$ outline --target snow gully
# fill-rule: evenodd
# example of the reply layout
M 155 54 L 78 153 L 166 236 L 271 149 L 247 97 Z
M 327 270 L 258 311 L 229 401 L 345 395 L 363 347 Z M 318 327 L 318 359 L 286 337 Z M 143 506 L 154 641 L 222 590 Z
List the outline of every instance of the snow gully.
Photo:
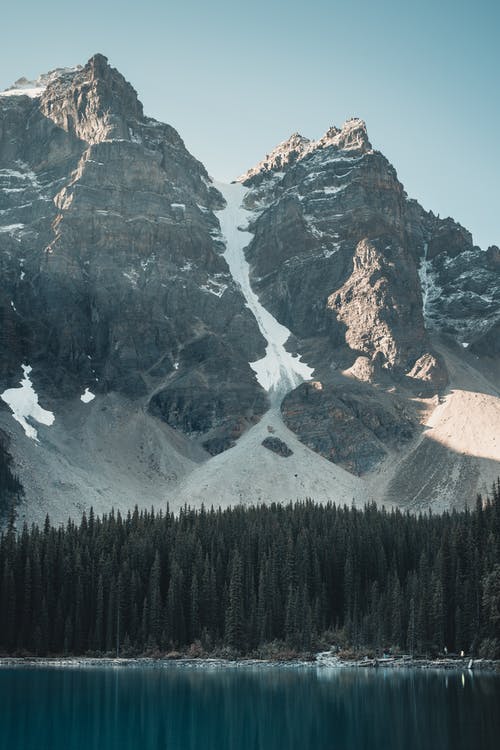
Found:
M 273 401 L 277 400 L 305 380 L 311 380 L 313 369 L 305 363 L 300 361 L 300 357 L 287 352 L 284 345 L 290 336 L 290 331 L 276 320 L 269 311 L 262 306 L 250 283 L 250 267 L 245 257 L 244 250 L 252 240 L 252 234 L 245 228 L 248 224 L 249 213 L 242 205 L 248 189 L 239 183 L 226 184 L 214 183 L 216 188 L 221 192 L 226 202 L 225 208 L 217 212 L 222 234 L 225 240 L 226 248 L 224 255 L 233 278 L 240 288 L 249 308 L 255 317 L 261 332 L 267 342 L 266 353 L 262 359 L 249 363 L 256 374 L 258 382 L 269 392 Z

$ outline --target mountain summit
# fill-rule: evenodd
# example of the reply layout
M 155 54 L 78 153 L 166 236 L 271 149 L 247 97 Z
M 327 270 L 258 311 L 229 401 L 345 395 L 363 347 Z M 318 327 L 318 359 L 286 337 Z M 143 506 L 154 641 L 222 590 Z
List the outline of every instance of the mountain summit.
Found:
M 241 176 L 238 181 L 245 182 L 256 177 L 275 171 L 280 171 L 289 165 L 298 162 L 312 152 L 330 147 L 343 151 L 356 151 L 360 153 L 364 153 L 372 149 L 369 141 L 365 122 L 357 118 L 351 118 L 345 122 L 341 129 L 334 126 L 330 127 L 318 141 L 312 141 L 298 133 L 294 133 L 285 141 L 279 144 L 260 162 Z

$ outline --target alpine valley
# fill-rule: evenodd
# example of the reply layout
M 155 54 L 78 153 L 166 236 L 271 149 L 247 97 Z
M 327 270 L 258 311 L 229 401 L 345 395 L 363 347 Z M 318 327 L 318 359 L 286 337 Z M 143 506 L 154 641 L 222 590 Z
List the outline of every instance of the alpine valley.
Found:
M 98 53 L 82 67 L 55 70 L 33 82 L 22 79 L 0 95 L 0 469 L 2 514 L 14 504 L 21 520 L 62 522 L 93 506 L 96 513 L 150 506 L 154 508 L 302 500 L 363 504 L 370 501 L 411 510 L 461 508 L 478 492 L 487 493 L 500 470 L 500 249 L 479 249 L 459 222 L 438 217 L 407 196 L 393 166 L 371 145 L 364 121 L 353 118 L 315 142 L 295 133 L 229 186 L 215 183 L 172 127 L 145 116 L 134 88 Z

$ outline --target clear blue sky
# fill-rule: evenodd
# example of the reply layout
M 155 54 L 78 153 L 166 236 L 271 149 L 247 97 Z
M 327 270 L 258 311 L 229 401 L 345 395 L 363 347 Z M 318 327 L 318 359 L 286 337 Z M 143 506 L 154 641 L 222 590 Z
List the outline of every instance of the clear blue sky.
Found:
M 148 114 L 176 126 L 193 154 L 203 161 L 212 176 L 228 181 L 244 171 L 295 130 L 316 139 L 332 124 L 340 125 L 353 114 L 366 120 L 372 143 L 390 158 L 409 194 L 441 216 L 451 215 L 473 232 L 474 241 L 483 246 L 500 243 L 500 67 L 499 58 L 500 4 L 499 0 L 353 0 L 245 0 L 183 0 L 173 3 L 168 0 L 86 0 L 83 4 L 59 0 L 27 0 L 21 4 L 1 4 L 0 89 L 22 75 L 31 77 L 56 67 L 84 63 L 94 52 L 102 52 L 135 86 Z

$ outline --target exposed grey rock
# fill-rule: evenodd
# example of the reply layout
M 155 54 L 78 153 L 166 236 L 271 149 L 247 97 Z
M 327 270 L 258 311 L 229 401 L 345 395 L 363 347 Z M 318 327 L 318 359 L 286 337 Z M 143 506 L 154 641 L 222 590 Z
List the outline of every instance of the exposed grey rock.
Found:
M 281 410 L 285 424 L 297 434 L 306 445 L 329 460 L 342 466 L 354 474 L 361 475 L 373 468 L 387 455 L 387 449 L 409 441 L 416 434 L 416 420 L 411 418 L 403 402 L 386 396 L 382 398 L 366 386 L 346 382 L 335 386 L 315 381 L 304 383 L 283 399 Z
M 470 347 L 470 351 L 475 354 L 495 358 L 500 357 L 500 321 L 493 325 L 487 332 L 475 339 L 475 340 Z
M 212 334 L 198 339 L 182 351 L 180 372 L 172 380 L 167 388 L 163 388 L 151 398 L 150 407 L 152 413 L 161 417 L 171 426 L 179 429 L 188 434 L 200 436 L 203 446 L 210 454 L 215 455 L 232 446 L 246 426 L 255 422 L 268 408 L 267 399 L 263 390 L 256 392 L 253 373 L 246 372 L 235 359 L 232 350 Z
M 378 358 L 385 367 L 391 370 L 399 370 L 404 374 L 415 361 L 427 344 L 421 309 L 421 298 L 416 270 L 413 261 L 400 246 L 384 246 L 379 241 L 363 239 L 356 246 L 353 257 L 353 271 L 342 287 L 331 293 L 326 302 L 327 309 L 335 313 L 337 322 L 345 327 L 345 342 L 352 351 L 362 353 L 373 359 Z M 407 284 L 401 284 L 401 276 L 407 280 Z
M 471 245 L 457 254 L 453 248 L 451 254 L 443 252 L 433 258 L 429 265 L 434 291 L 427 307 L 427 324 L 431 329 L 444 332 L 451 335 L 460 342 L 470 343 L 488 334 L 500 322 L 500 268 L 494 248 L 485 252 Z
M 253 229 L 256 235 L 247 252 L 252 267 L 255 286 L 270 309 L 299 339 L 324 338 L 323 351 L 342 348 L 338 356 L 350 366 L 359 355 L 380 356 L 381 365 L 399 375 L 409 371 L 417 359 L 431 349 L 425 333 L 415 248 L 409 245 L 405 220 L 406 197 L 393 168 L 382 155 L 371 148 L 363 121 L 351 120 L 341 129 L 332 128 L 320 141 L 307 144 L 302 153 L 281 172 L 270 170 L 266 163 L 258 174 L 251 170 L 244 178 L 251 190 L 246 203 L 257 211 Z
M 234 436 L 266 408 L 266 398 L 248 364 L 264 353 L 264 341 L 222 257 L 218 222 L 212 210 L 223 207 L 223 198 L 211 184 L 205 168 L 189 154 L 175 129 L 146 117 L 133 87 L 98 54 L 82 68 L 52 73 L 42 81 L 46 88 L 34 98 L 21 94 L 0 98 L 0 302 L 1 330 L 0 389 L 11 386 L 18 380 L 22 360 L 30 363 L 38 392 L 52 400 L 82 393 L 87 386 L 97 393 L 117 391 L 151 404 L 151 410 L 171 423 L 170 410 L 158 407 L 176 399 L 183 389 L 184 409 L 194 412 L 191 420 L 178 420 L 175 425 L 194 434 L 210 433 L 210 439 L 226 441 L 228 432 Z M 201 350 L 210 341 L 211 363 L 203 362 L 202 386 L 194 387 L 201 366 L 192 352 Z M 203 401 L 220 405 L 207 410 L 201 423 L 194 415 Z M 223 362 L 216 363 L 216 351 L 223 354 Z

